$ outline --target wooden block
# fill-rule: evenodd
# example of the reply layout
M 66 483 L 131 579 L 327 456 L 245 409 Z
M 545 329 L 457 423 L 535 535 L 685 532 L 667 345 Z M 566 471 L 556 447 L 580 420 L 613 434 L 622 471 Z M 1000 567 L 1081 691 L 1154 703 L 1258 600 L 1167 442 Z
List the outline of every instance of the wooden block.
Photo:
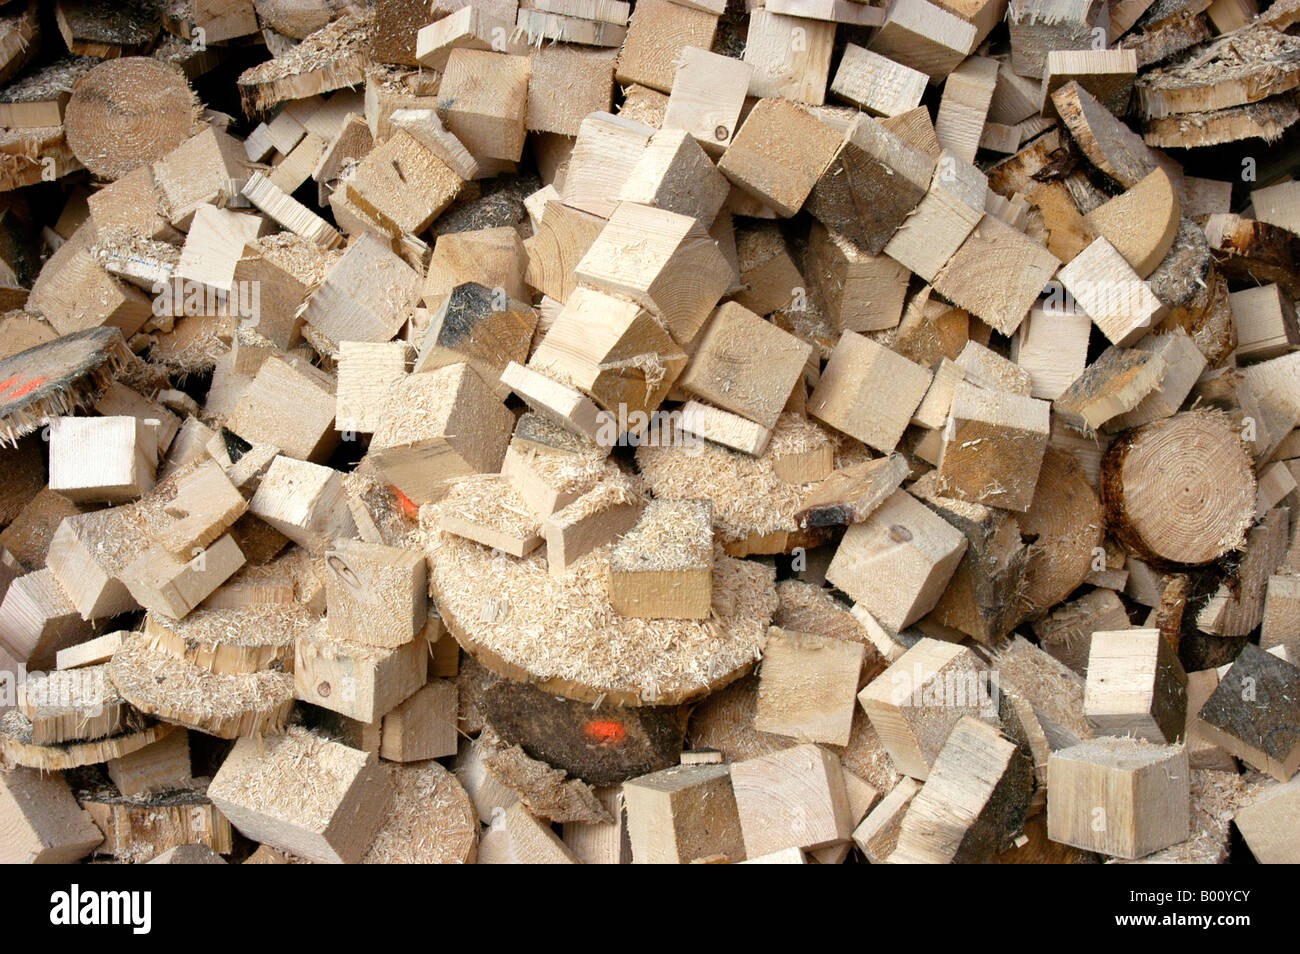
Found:
M 1049 400 L 1059 399 L 1086 368 L 1091 319 L 1081 312 L 1035 305 L 1019 328 L 1011 343 L 1011 359 L 1030 375 L 1030 397 Z
M 909 471 L 902 455 L 894 454 L 887 457 L 851 465 L 838 469 L 819 481 L 803 496 L 802 509 L 795 513 L 795 521 L 802 528 L 854 524 L 862 522 L 900 486 Z
M 986 121 L 978 144 L 979 148 L 998 153 L 1009 154 L 1016 152 L 1022 139 L 1021 131 L 1018 126 L 1008 125 Z
M 583 118 L 567 165 L 561 195 L 566 205 L 606 218 L 613 212 L 622 188 L 631 176 L 655 131 L 652 127 L 626 117 L 597 112 Z
M 424 685 L 427 678 L 428 649 L 422 640 L 412 640 L 396 648 L 382 648 L 346 639 L 339 639 L 318 632 L 299 635 L 295 643 L 294 688 L 298 698 L 365 723 L 376 722 Z
M 83 640 L 94 632 L 57 583 L 54 574 L 47 568 L 13 579 L 0 606 L 0 648 L 33 671 L 50 668 L 54 663 L 58 651 Z
M 604 51 L 577 50 L 565 47 L 546 47 L 532 52 L 525 125 L 529 131 L 548 132 L 566 136 L 577 136 L 584 117 L 594 112 L 608 113 L 612 107 L 614 56 Z
M 491 825 L 480 841 L 477 864 L 574 864 L 581 862 L 549 827 L 530 814 L 520 801 L 492 815 Z
M 627 815 L 627 828 L 634 864 L 684 864 L 700 859 L 720 857 L 733 861 L 742 859 L 746 851 L 729 768 L 725 765 L 691 765 L 674 767 L 630 780 L 623 785 L 623 797 Z
M 1175 742 L 1183 733 L 1187 703 L 1187 677 L 1173 648 L 1157 629 L 1127 629 L 1093 632 L 1088 662 L 1085 695 L 1085 713 L 1103 735 L 1130 735 L 1160 744 Z
M 833 352 L 808 403 L 808 414 L 884 453 L 892 453 L 929 386 L 931 377 L 929 371 L 855 332 L 845 332 Z
M 754 70 L 749 83 L 749 95 L 753 97 L 776 97 L 816 105 L 824 103 L 835 30 L 835 23 L 779 14 L 767 8 L 751 11 L 743 58 Z
M 625 39 L 628 30 L 621 25 L 579 17 L 563 15 L 525 8 L 518 11 L 516 19 L 516 32 L 531 45 L 540 45 L 544 43 L 568 43 L 607 48 L 618 47 Z
M 1295 310 L 1288 297 L 1278 284 L 1267 284 L 1231 293 L 1230 298 L 1234 322 L 1238 332 L 1238 343 L 1236 354 L 1239 360 L 1252 359 L 1256 360 L 1280 357 L 1300 345 L 1300 330 L 1297 326 Z
M 529 369 L 515 362 L 510 362 L 501 376 L 501 382 L 527 402 L 534 411 L 551 422 L 591 441 L 595 441 L 607 431 L 608 414 L 599 410 L 594 403 L 577 390 L 543 374 Z M 606 436 L 605 446 L 611 446 L 609 436 Z
M 1281 569 L 1269 577 L 1266 586 L 1266 598 L 1259 646 L 1266 650 L 1279 646 L 1285 646 L 1291 659 L 1300 659 L 1300 639 L 1296 639 L 1296 628 L 1294 624 L 1300 599 L 1300 578 Z
M 680 410 L 677 426 L 685 433 L 755 456 L 761 455 L 771 438 L 771 430 L 746 418 L 692 400 L 685 403 Z
M 1105 38 L 1107 5 L 1099 0 L 1013 0 L 1008 6 L 1007 16 L 1012 42 L 1012 68 L 1021 76 L 1040 78 L 1044 76 L 1048 51 L 1094 50 L 1094 31 L 1100 27 Z
M 872 38 L 870 48 L 880 54 L 928 75 L 932 83 L 936 83 L 954 70 L 975 48 L 979 34 L 975 26 L 941 6 L 922 0 L 898 0 L 889 7 L 885 22 Z
M 408 374 L 413 355 L 410 345 L 402 341 L 373 343 L 369 342 L 343 341 L 339 345 L 335 420 L 338 428 L 343 431 L 370 434 L 378 427 L 387 395 Z
M 153 488 L 158 455 L 157 432 L 138 418 L 121 416 L 89 418 L 60 417 L 53 421 L 50 430 L 50 489 L 76 503 L 102 502 L 121 503 L 138 498 Z
M 930 186 L 935 165 L 933 157 L 910 144 L 881 122 L 861 115 L 850 128 L 839 154 L 824 169 L 808 201 L 809 212 L 827 227 L 840 233 L 870 254 L 878 254 L 884 250 L 891 237 L 918 205 Z M 872 208 L 872 216 L 860 216 L 856 209 Z
M 946 80 L 935 123 L 936 136 L 941 147 L 968 163 L 974 162 L 997 80 L 998 64 L 996 60 L 982 57 L 972 57 L 953 70 Z
M 750 63 L 693 46 L 681 49 L 680 62 L 675 73 L 663 120 L 663 129 L 682 129 L 688 132 L 713 156 L 730 146 L 740 123 L 740 117 L 754 69 Z
M 56 656 L 57 669 L 64 670 L 96 665 L 107 662 L 121 645 L 124 635 L 122 631 L 116 631 L 59 650 Z
M 904 776 L 890 792 L 886 794 L 853 831 L 853 841 L 872 864 L 884 864 L 896 847 L 901 829 L 901 825 L 911 802 L 920 791 L 921 785 L 912 778 Z
M 858 332 L 880 331 L 897 326 L 901 318 L 910 276 L 907 268 L 892 257 L 866 253 L 843 236 L 817 222 L 813 225 L 808 246 L 814 273 L 827 314 L 837 328 Z
M 1164 259 L 1172 246 L 1181 221 L 1182 207 L 1171 180 L 1164 169 L 1156 169 L 1123 194 L 1095 208 L 1084 217 L 1084 222 L 1095 234 L 1106 238 L 1142 278 L 1150 276 Z
M 247 503 L 217 462 L 210 461 L 199 466 L 177 482 L 176 495 L 164 509 L 164 514 L 168 519 L 155 533 L 158 543 L 168 552 L 188 560 L 217 540 L 247 510 Z
M 1251 203 L 1257 220 L 1300 234 L 1300 182 L 1293 179 L 1270 186 L 1251 190 Z M 1227 207 L 1209 210 L 1215 212 L 1229 212 Z
M 160 546 L 153 547 L 143 553 L 122 570 L 121 579 L 136 601 L 150 612 L 174 619 L 183 618 L 246 563 L 244 555 L 231 535 L 225 534 L 192 556 L 176 557 Z
M 523 275 L 530 265 L 531 254 L 528 243 L 521 243 L 518 232 L 512 227 L 499 227 L 439 235 L 435 245 L 420 296 L 428 308 L 437 309 L 453 288 L 467 282 L 475 282 L 489 289 L 503 289 L 506 298 L 527 303 L 531 298 Z M 552 232 L 561 230 L 559 220 L 567 209 L 563 208 L 549 224 Z M 585 246 L 571 259 L 563 260 L 569 269 L 585 250 Z M 598 225 L 591 229 L 592 236 L 599 229 Z
M 162 197 L 148 166 L 141 166 L 132 172 L 94 192 L 88 198 L 89 209 L 97 231 L 102 235 L 117 228 L 129 229 L 133 234 L 152 239 L 166 239 L 177 235 L 162 212 Z
M 529 71 L 529 57 L 487 51 L 458 49 L 451 52 L 439 89 L 439 114 L 449 130 L 459 138 L 475 157 L 518 161 L 523 152 Z
M 962 534 L 906 492 L 897 491 L 862 522 L 849 527 L 827 572 L 827 579 L 869 610 L 882 626 L 896 632 L 928 613 L 936 604 L 966 550 L 967 542 Z
M 1149 335 L 1138 342 L 1136 350 L 1150 352 L 1160 357 L 1165 365 L 1155 388 L 1132 409 L 1114 418 L 1107 426 L 1108 430 L 1126 429 L 1173 416 L 1183 404 L 1205 367 L 1205 358 L 1185 331 L 1177 327 L 1173 333 L 1160 335 Z
M 896 116 L 905 113 L 919 105 L 929 80 L 926 74 L 871 50 L 849 43 L 846 47 L 830 88 L 832 93 L 875 115 Z
M 343 181 L 342 186 L 347 198 L 396 237 L 406 233 L 420 234 L 459 196 L 464 180 L 433 151 L 405 129 L 397 128 L 389 138 L 372 149 Z
M 1148 332 L 1156 319 L 1163 315 L 1165 308 L 1150 288 L 1107 240 L 1103 237 L 1097 239 L 1060 270 L 1060 282 L 1113 344 L 1131 345 Z
M 509 390 L 498 382 L 508 363 L 526 361 L 537 321 L 536 312 L 527 304 L 508 298 L 501 286 L 493 290 L 471 281 L 454 287 L 433 314 L 415 363 L 414 372 L 418 374 L 459 363 L 468 363 L 503 399 Z
M 1041 114 L 1049 118 L 1056 116 L 1056 109 L 1051 97 L 1054 91 L 1069 82 L 1075 81 L 1109 111 L 1117 115 L 1124 115 L 1128 110 L 1138 66 L 1136 52 L 1130 49 L 1054 49 L 1047 53 L 1043 73 Z
M 651 138 L 618 195 L 619 200 L 647 205 L 694 218 L 707 225 L 712 222 L 730 190 L 730 184 L 717 170 L 698 142 L 686 130 L 666 129 L 658 132 Z
M 774 628 L 769 631 L 763 658 L 754 723 L 756 729 L 807 741 L 838 745 L 848 745 L 865 650 L 862 644 L 838 638 Z
M 454 755 L 457 748 L 458 735 L 456 727 L 457 687 L 454 681 L 440 679 L 431 682 L 396 707 L 383 717 L 382 738 L 379 754 L 381 758 L 399 762 L 413 762 Z
M 666 93 L 670 91 L 679 59 L 687 48 L 708 49 L 712 46 L 718 22 L 718 14 L 662 0 L 649 0 L 639 4 L 631 17 L 616 68 L 616 79 L 623 85 L 635 83 Z
M 452 50 L 459 49 L 520 53 L 525 51 L 518 49 L 506 50 L 515 26 L 513 19 L 507 20 L 487 10 L 465 5 L 451 14 L 421 27 L 417 33 L 414 58 L 418 65 L 437 71 L 445 71 Z
M 347 496 L 339 473 L 328 468 L 279 455 L 273 462 L 249 502 L 249 511 L 290 539 L 309 550 L 320 552 L 336 537 L 347 537 L 356 534 L 355 524 L 346 503 Z
M 543 520 L 542 533 L 546 541 L 548 570 L 552 576 L 561 576 L 569 572 L 585 556 L 598 548 L 614 542 L 633 528 L 643 512 L 644 501 L 629 491 L 626 478 L 599 484 L 573 502 Z
M 188 230 L 198 207 L 205 204 L 223 207 L 237 198 L 248 176 L 246 152 L 239 141 L 212 126 L 208 126 L 153 163 L 152 170 L 154 180 L 162 197 L 164 210 L 171 223 L 179 229 Z
M 1048 827 L 1050 840 L 1120 858 L 1135 859 L 1186 839 L 1189 833 L 1189 773 L 1186 747 L 1160 746 L 1134 739 L 1098 738 L 1052 752 L 1048 769 Z
M 314 736 L 301 729 L 291 729 L 287 734 L 262 740 L 240 739 L 207 788 L 214 805 L 246 836 L 318 863 L 354 863 L 360 860 L 383 823 L 392 795 L 391 785 L 374 756 Z M 315 811 L 304 812 L 304 797 L 309 790 Z
M 371 443 L 370 457 L 376 468 L 416 504 L 436 501 L 445 491 L 448 481 L 461 475 L 498 472 L 515 419 L 486 384 L 467 364 L 458 364 L 423 374 L 407 376 L 393 391 Z
M 1249 804 L 1238 810 L 1232 820 L 1259 864 L 1293 864 L 1300 848 L 1297 844 L 1295 820 L 1300 809 L 1298 802 L 1299 788 L 1293 784 L 1264 790 Z
M 1044 650 L 1081 675 L 1087 675 L 1092 635 L 1099 631 L 1114 632 L 1129 629 L 1128 615 L 1114 590 L 1101 588 L 1094 590 L 1075 600 L 1062 604 L 1046 617 L 1033 623 L 1034 632 Z
M 384 244 L 372 235 L 363 235 L 334 264 L 319 287 L 311 296 L 303 316 L 307 324 L 334 341 L 358 341 L 381 342 L 392 339 L 406 319 L 406 309 L 416 301 L 421 277 Z
M 427 592 L 423 556 L 410 550 L 341 539 L 325 552 L 325 583 L 327 606 L 327 631 L 334 637 L 383 648 L 395 648 L 411 641 L 423 626 L 427 615 Z
M 338 444 L 338 434 L 333 427 L 336 399 L 334 377 L 297 359 L 292 362 L 272 356 L 264 362 L 251 383 L 246 389 L 226 423 L 228 429 L 251 443 L 264 443 L 279 447 L 286 456 L 314 462 L 325 460 Z
M 790 254 L 783 236 L 775 225 L 740 231 L 735 237 L 736 263 L 743 289 L 733 296 L 735 301 L 758 315 L 767 315 L 788 305 L 797 293 L 795 289 L 804 287 L 804 278 Z
M 843 141 L 840 133 L 787 100 L 767 98 L 759 101 L 749 113 L 718 165 L 719 170 L 736 185 L 771 206 L 783 217 L 793 216 L 802 207 Z
M 527 255 L 527 281 L 530 286 L 559 302 L 567 300 L 578 281 L 574 273 L 575 266 L 585 255 L 605 225 L 604 219 L 558 202 L 547 202 L 545 213 L 533 236 L 523 242 L 523 247 Z
M 6 864 L 70 864 L 83 858 L 102 842 L 103 835 L 91 818 L 78 804 L 62 775 L 19 767 L 0 774 L 0 825 L 7 833 L 0 851 L 0 859 Z
M 1239 637 L 1248 635 L 1260 625 L 1263 616 L 1268 576 L 1283 564 L 1288 546 L 1289 531 L 1287 515 L 1280 510 L 1268 510 L 1248 533 L 1243 554 L 1231 584 L 1223 581 L 1196 613 L 1196 627 L 1203 632 L 1218 636 Z
M 1023 826 L 1033 786 L 1032 762 L 1026 753 L 987 723 L 966 715 L 955 726 L 933 764 L 925 784 L 911 802 L 901 823 L 896 849 L 889 858 L 889 863 L 976 863 L 990 859 L 995 852 L 1007 846 Z
M 191 779 L 191 761 L 188 731 L 178 730 L 170 733 L 158 741 L 109 761 L 106 766 L 109 776 L 122 795 L 132 797 L 187 787 Z
M 940 493 L 964 500 L 1012 510 L 1027 511 L 1033 499 L 1039 470 L 1050 432 L 1050 403 L 1020 395 L 987 390 L 964 381 L 956 389 L 944 434 L 943 448 L 938 467 Z
M 731 285 L 735 275 L 713 240 L 698 221 L 677 213 L 621 202 L 574 270 L 578 279 L 604 292 L 629 297 L 658 314 L 677 342 L 691 342 L 721 296 Z M 638 255 L 625 254 L 635 242 Z M 681 282 L 680 275 L 692 275 L 692 282 Z
M 717 405 L 753 420 L 769 429 L 773 427 L 812 353 L 812 347 L 734 302 L 727 302 L 721 306 L 699 337 L 694 355 L 679 380 L 682 387 Z
M 852 832 L 851 816 L 839 758 L 817 745 L 803 744 L 771 754 L 732 763 L 731 777 L 747 855 L 757 857 L 790 847 L 813 850 L 847 840 Z
M 983 218 L 988 192 L 987 178 L 969 162 L 950 152 L 941 153 L 927 192 L 888 239 L 883 248 L 884 253 L 927 281 L 933 281 Z
M 635 414 L 646 416 L 658 408 L 686 364 L 686 357 L 650 312 L 628 300 L 581 286 L 575 288 L 563 309 L 535 349 L 528 366 L 561 380 L 568 381 L 591 396 L 597 404 L 631 422 Z
M 701 500 L 654 500 L 647 506 L 638 522 L 610 551 L 609 596 L 611 608 L 625 616 L 650 619 L 702 619 L 708 617 L 712 603 L 713 539 L 711 504 Z
M 102 267 L 87 248 L 88 233 L 83 229 L 71 240 L 63 244 L 46 262 L 32 287 L 27 303 L 28 310 L 41 316 L 61 335 L 103 326 L 119 328 L 126 339 L 132 337 L 152 315 L 151 303 L 137 288 L 119 281 Z
M 1293 709 L 1300 677 L 1300 669 L 1251 644 L 1247 643 L 1200 712 L 1197 733 L 1237 758 L 1283 782 L 1288 781 L 1300 766 L 1300 741 L 1291 729 L 1295 722 Z
M 581 861 L 587 864 L 632 864 L 632 855 L 624 809 L 624 801 L 621 785 L 597 787 L 594 792 L 597 799 L 614 820 L 610 822 L 564 822 L 562 837 L 564 842 Z

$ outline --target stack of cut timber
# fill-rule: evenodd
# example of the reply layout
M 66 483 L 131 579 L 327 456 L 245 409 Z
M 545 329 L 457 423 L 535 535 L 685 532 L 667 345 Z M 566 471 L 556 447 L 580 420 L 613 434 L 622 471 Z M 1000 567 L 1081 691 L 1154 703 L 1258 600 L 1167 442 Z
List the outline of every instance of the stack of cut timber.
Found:
M 740 10 L 715 0 L 197 1 L 191 4 L 0 6 L 0 851 L 0 861 L 198 863 L 948 863 L 1297 861 L 1300 537 L 1292 527 L 1300 472 L 1300 187 L 1292 148 L 1300 75 L 1297 5 L 1148 1 L 769 0 Z

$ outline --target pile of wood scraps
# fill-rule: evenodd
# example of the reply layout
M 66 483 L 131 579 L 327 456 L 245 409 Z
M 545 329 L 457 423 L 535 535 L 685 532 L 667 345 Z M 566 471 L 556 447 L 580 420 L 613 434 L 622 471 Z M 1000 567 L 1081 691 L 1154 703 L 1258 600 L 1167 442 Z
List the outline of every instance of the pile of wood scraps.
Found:
M 0 860 L 59 863 L 1028 863 L 1300 861 L 1300 488 L 1300 4 L 1293 0 L 732 0 L 56 0 L 0 0 Z

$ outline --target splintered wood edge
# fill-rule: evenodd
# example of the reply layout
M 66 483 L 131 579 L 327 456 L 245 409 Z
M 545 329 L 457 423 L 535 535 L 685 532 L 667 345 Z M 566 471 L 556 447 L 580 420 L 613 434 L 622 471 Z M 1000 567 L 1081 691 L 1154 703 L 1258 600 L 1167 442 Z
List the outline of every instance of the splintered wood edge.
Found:
M 60 337 L 0 361 L 0 387 L 5 387 L 12 379 L 14 390 L 23 390 L 23 379 L 39 385 L 28 392 L 7 400 L 0 390 L 0 443 L 16 444 L 18 439 L 37 430 L 54 417 L 69 415 L 75 411 L 93 406 L 133 356 L 119 329 L 112 327 L 100 327 Z M 62 365 L 62 370 L 44 369 L 47 362 L 56 368 Z
M 48 771 L 64 770 L 92 764 L 102 763 L 135 752 L 169 735 L 177 727 L 171 724 L 159 723 L 138 732 L 87 742 L 77 742 L 60 745 L 47 746 L 24 743 L 7 736 L 0 736 L 0 754 L 17 765 Z

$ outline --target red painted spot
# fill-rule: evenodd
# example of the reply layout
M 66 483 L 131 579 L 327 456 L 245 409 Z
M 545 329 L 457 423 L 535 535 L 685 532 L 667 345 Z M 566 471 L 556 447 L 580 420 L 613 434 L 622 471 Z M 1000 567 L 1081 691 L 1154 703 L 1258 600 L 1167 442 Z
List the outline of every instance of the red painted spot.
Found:
M 620 744 L 626 740 L 627 732 L 626 726 L 620 722 L 612 720 L 590 720 L 584 727 L 584 733 L 591 741 L 604 746 Z
M 410 520 L 418 520 L 419 508 L 414 502 L 399 490 L 396 486 L 392 486 L 392 490 L 395 495 L 403 516 Z
M 6 400 L 12 400 L 22 397 L 32 392 L 45 382 L 45 376 L 40 376 L 29 381 L 8 394 Z M 5 390 L 0 387 L 0 391 Z
M 0 394 L 12 387 L 19 379 L 18 376 L 13 376 L 0 383 Z

